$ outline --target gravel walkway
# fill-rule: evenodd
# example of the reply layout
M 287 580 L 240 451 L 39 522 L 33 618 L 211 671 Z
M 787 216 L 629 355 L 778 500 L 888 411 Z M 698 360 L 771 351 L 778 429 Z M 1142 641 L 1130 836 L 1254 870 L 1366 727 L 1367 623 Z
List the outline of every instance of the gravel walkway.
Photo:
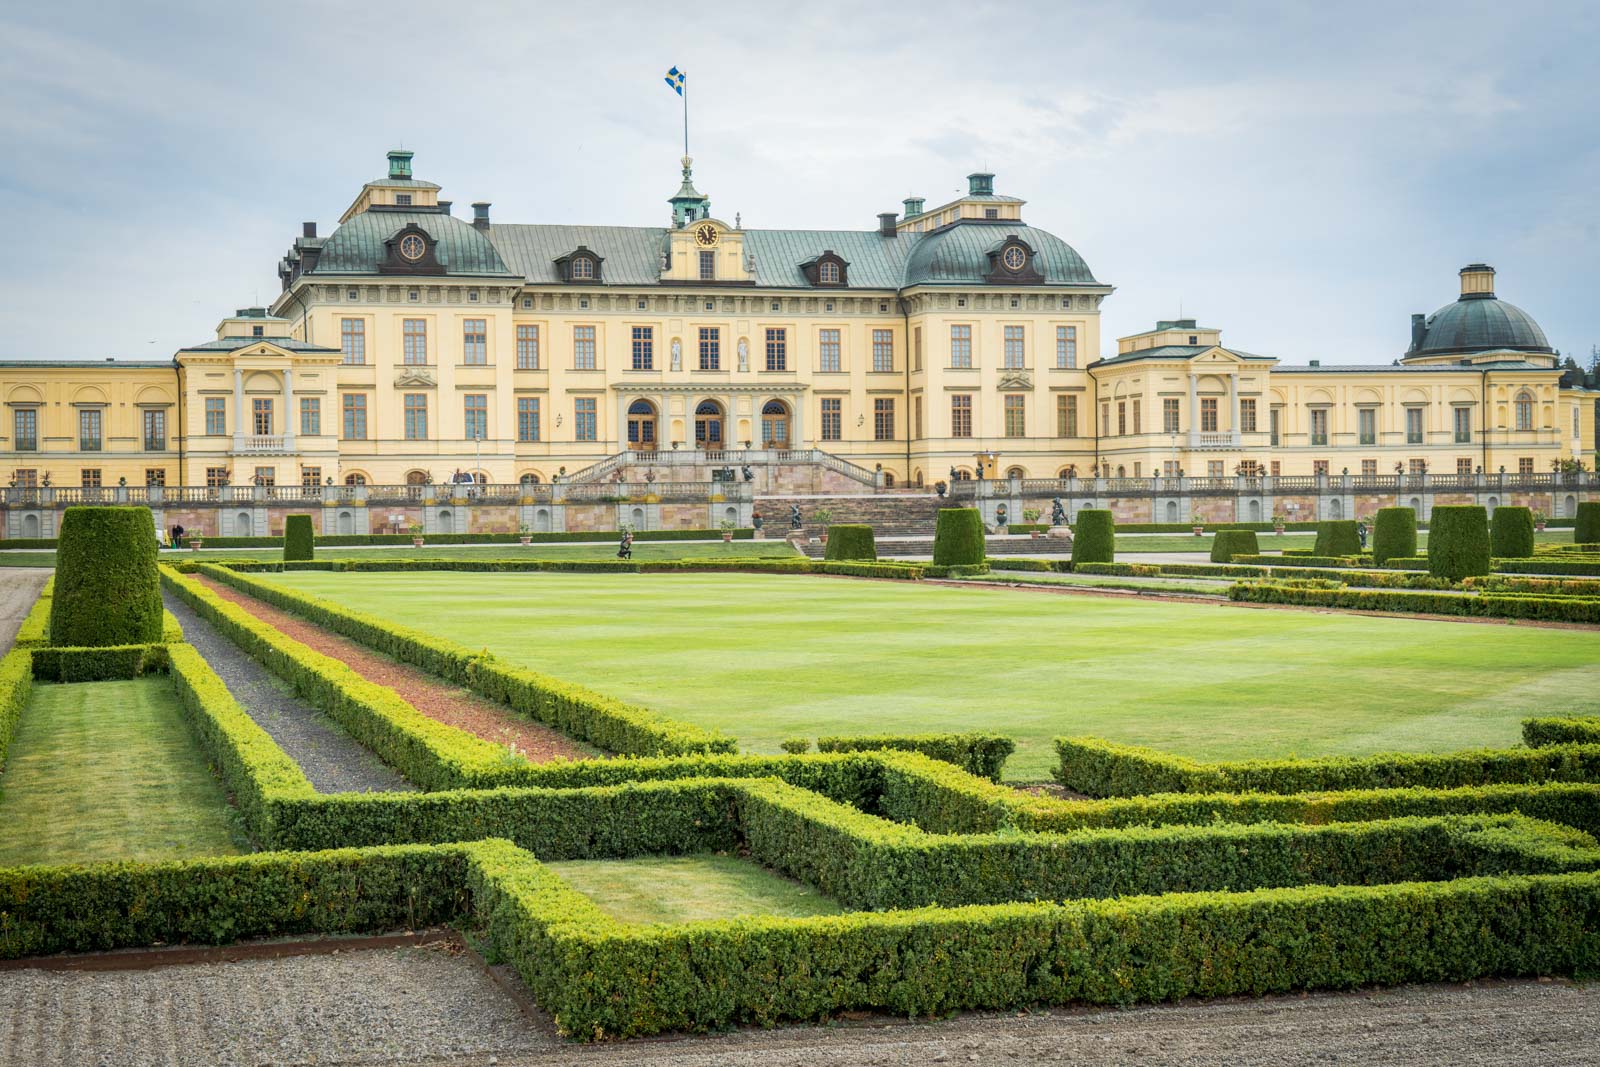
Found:
M 37 601 L 43 586 L 53 572 L 47 569 L 7 568 L 0 570 L 0 653 L 10 650 L 18 629 Z
M 186 639 L 212 667 L 244 710 L 297 762 L 317 790 L 324 793 L 410 790 L 414 788 L 368 749 L 342 731 L 329 717 L 294 694 L 288 687 L 170 592 L 163 592 L 164 603 L 181 624 Z
M 550 728 L 520 717 L 505 707 L 412 666 L 397 661 L 217 581 L 204 577 L 200 579 L 211 591 L 237 605 L 296 640 L 351 667 L 368 680 L 392 689 L 426 716 L 499 744 L 512 745 L 530 762 L 546 762 L 558 757 L 574 759 L 592 758 L 603 754 Z

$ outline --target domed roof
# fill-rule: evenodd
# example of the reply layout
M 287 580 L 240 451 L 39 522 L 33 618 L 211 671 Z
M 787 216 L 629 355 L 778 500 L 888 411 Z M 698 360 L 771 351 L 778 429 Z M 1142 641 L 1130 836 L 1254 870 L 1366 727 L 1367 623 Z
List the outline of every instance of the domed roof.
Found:
M 1413 342 L 1407 356 L 1455 354 L 1502 350 L 1547 353 L 1553 352 L 1543 331 L 1532 317 L 1516 306 L 1496 298 L 1493 289 L 1494 270 L 1484 264 L 1472 264 L 1461 271 L 1463 292 L 1458 300 L 1438 310 L 1414 328 Z
M 433 239 L 436 258 L 448 274 L 477 275 L 510 274 L 487 235 L 466 221 L 434 211 L 403 211 L 369 209 L 341 224 L 324 242 L 313 273 L 374 273 L 386 255 L 385 241 L 408 225 L 415 224 Z
M 992 222 L 973 220 L 952 225 L 947 229 L 922 236 L 907 260 L 904 282 L 906 286 L 921 284 L 981 284 L 994 269 L 989 253 L 1006 238 L 1013 235 L 1033 249 L 1035 268 L 1048 284 L 1099 285 L 1083 258 L 1069 245 L 1049 232 L 1009 221 L 999 226 Z

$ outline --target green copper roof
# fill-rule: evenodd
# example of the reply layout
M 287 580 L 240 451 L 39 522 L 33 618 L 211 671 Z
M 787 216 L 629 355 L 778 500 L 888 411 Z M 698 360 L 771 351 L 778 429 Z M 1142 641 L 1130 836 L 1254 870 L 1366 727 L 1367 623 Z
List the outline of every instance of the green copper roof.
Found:
M 385 241 L 407 225 L 416 224 L 435 241 L 435 254 L 449 275 L 510 275 L 505 264 L 487 237 L 468 222 L 432 211 L 369 210 L 353 217 L 336 229 L 324 242 L 312 276 L 341 273 L 373 274 L 386 257 Z
M 930 284 L 981 285 L 994 268 L 987 253 L 1007 236 L 1015 235 L 1033 249 L 1036 258 L 1034 265 L 1049 284 L 1099 285 L 1082 257 L 1066 242 L 1046 231 L 1024 225 L 1016 220 L 966 220 L 916 237 L 916 247 L 908 258 L 904 278 L 904 285 Z M 909 234 L 897 238 L 903 242 Z
M 180 352 L 226 352 L 257 343 L 266 343 L 289 351 L 308 352 L 337 352 L 341 349 L 311 344 L 293 338 L 262 336 L 230 336 L 184 347 Z
M 1121 364 L 1148 359 L 1177 360 L 1188 360 L 1218 348 L 1247 361 L 1270 361 L 1276 357 L 1257 355 L 1217 345 L 1168 345 L 1145 349 L 1141 349 L 1092 362 L 1090 366 Z
M 1543 331 L 1532 317 L 1518 307 L 1493 297 L 1469 294 L 1440 309 L 1428 318 L 1421 342 L 1410 349 L 1406 355 L 1467 353 L 1478 351 L 1508 350 L 1550 353 L 1552 349 Z

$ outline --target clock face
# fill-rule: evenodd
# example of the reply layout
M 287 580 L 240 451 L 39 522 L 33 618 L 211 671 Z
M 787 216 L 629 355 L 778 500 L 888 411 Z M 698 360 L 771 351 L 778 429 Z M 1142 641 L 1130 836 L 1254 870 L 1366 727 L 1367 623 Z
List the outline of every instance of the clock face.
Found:
M 426 250 L 426 244 L 422 237 L 416 234 L 409 234 L 401 239 L 399 246 L 399 252 L 406 260 L 415 261 L 421 259 Z
M 719 235 L 717 228 L 708 222 L 697 227 L 694 231 L 694 238 L 697 244 L 702 247 L 712 247 L 718 243 Z
M 1024 250 L 1020 246 L 1013 245 L 1005 249 L 1002 259 L 1003 265 L 1012 272 L 1019 272 L 1026 264 L 1027 258 Z

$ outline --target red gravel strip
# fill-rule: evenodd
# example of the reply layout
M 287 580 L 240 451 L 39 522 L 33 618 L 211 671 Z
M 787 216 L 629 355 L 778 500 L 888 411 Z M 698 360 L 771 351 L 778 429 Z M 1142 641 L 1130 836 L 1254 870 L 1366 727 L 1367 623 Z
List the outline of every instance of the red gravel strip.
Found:
M 519 754 L 535 764 L 561 757 L 576 759 L 593 758 L 601 753 L 548 727 L 517 716 L 508 709 L 414 667 L 399 662 L 212 579 L 195 575 L 207 588 L 290 637 L 349 666 L 370 681 L 391 688 L 424 715 L 496 743 L 515 746 Z

